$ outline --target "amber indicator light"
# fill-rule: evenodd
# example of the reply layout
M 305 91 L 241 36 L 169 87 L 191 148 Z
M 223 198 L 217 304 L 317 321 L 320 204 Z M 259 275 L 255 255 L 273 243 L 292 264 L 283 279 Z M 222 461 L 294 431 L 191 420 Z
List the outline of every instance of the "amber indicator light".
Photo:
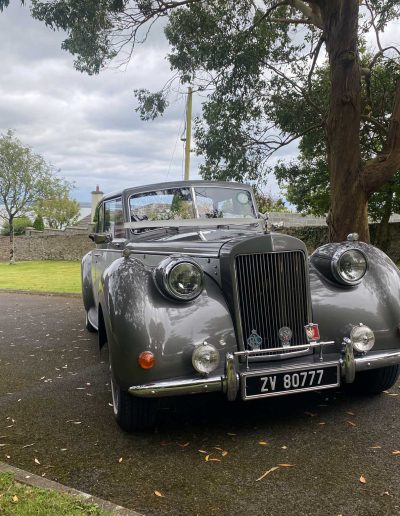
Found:
M 153 354 L 149 351 L 145 351 L 140 354 L 138 358 L 138 362 L 141 368 L 145 369 L 149 369 L 153 367 L 155 364 L 155 358 Z

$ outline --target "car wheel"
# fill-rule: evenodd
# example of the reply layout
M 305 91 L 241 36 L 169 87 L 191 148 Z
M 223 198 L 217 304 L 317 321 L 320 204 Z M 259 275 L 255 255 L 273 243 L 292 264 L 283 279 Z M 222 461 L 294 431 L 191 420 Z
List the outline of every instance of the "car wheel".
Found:
M 92 333 L 95 333 L 97 331 L 95 327 L 91 324 L 88 317 L 88 313 L 86 311 L 85 314 L 85 326 L 86 330 Z
M 400 369 L 400 365 L 395 365 L 366 371 L 356 374 L 354 383 L 350 385 L 358 392 L 369 395 L 375 395 L 381 393 L 381 392 L 391 388 L 397 381 L 399 377 Z
M 147 430 L 153 427 L 156 423 L 157 407 L 157 400 L 134 397 L 119 387 L 113 375 L 110 366 L 111 376 L 111 386 L 113 407 L 114 415 L 120 427 L 128 432 Z

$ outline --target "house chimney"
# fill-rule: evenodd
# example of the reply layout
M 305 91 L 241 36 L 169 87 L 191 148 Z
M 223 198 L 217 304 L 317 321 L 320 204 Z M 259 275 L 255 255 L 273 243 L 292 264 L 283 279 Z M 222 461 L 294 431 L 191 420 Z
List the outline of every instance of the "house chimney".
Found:
M 93 224 L 95 216 L 95 212 L 97 205 L 101 199 L 103 195 L 103 192 L 99 190 L 99 185 L 96 185 L 96 189 L 95 190 L 91 192 L 91 221 Z

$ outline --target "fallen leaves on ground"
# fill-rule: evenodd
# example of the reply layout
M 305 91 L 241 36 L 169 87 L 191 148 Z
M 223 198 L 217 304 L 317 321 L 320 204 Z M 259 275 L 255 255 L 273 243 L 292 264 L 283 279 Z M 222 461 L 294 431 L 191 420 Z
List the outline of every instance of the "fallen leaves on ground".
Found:
M 361 475 L 359 479 L 360 483 L 365 484 L 367 483 L 367 481 L 364 475 Z
M 265 441 L 259 441 L 258 444 L 262 446 L 266 446 L 269 444 Z
M 399 396 L 399 394 L 397 393 L 392 393 L 386 390 L 387 391 L 383 391 L 384 393 L 390 396 Z
M 121 456 L 118 460 L 118 463 L 122 463 L 123 462 L 123 458 Z
M 279 468 L 279 466 L 274 466 L 276 467 L 273 467 L 268 470 L 262 475 L 257 479 L 256 480 L 256 481 L 260 481 L 268 475 L 274 471 L 278 470 Z
M 392 453 L 392 455 L 399 456 L 400 456 L 400 450 L 394 450 Z
M 348 425 L 353 426 L 351 427 L 356 427 L 357 426 L 354 422 L 350 421 L 346 421 Z
M 164 495 L 160 492 L 156 490 L 155 492 L 154 490 L 154 494 L 158 497 L 164 497 Z
M 36 458 L 34 458 L 34 462 L 39 465 L 41 464 L 39 460 Z

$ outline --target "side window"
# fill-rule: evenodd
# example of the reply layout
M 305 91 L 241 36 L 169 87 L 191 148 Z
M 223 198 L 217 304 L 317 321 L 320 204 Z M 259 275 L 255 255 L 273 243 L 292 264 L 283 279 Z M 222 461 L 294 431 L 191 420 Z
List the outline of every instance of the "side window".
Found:
M 122 198 L 116 198 L 118 199 L 113 199 L 104 203 L 104 233 L 110 233 L 115 238 L 124 238 L 125 236 L 124 222 L 123 211 Z

